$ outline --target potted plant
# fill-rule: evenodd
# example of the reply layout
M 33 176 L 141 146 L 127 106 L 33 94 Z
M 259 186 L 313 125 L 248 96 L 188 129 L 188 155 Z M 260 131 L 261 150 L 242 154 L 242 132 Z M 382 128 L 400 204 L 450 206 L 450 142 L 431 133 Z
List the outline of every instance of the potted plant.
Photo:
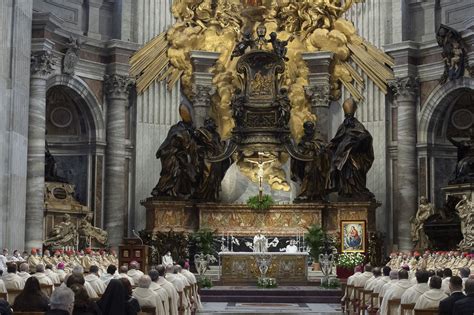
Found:
M 259 194 L 255 196 L 249 197 L 247 201 L 247 206 L 253 210 L 262 211 L 268 210 L 274 203 L 274 202 L 273 198 L 269 195 L 264 195 L 260 198 Z
M 194 263 L 197 271 L 199 275 L 204 275 L 208 268 L 209 268 L 209 264 L 216 261 L 214 254 L 215 251 L 213 246 L 214 240 L 215 232 L 205 228 L 199 230 L 192 235 L 192 240 L 195 245 L 196 252 L 194 256 Z
M 309 254 L 313 260 L 313 270 L 320 270 L 319 259 L 319 255 L 324 244 L 325 233 L 321 227 L 317 225 L 312 225 L 307 228 L 308 233 L 305 236 L 305 241 L 309 248 Z
M 343 279 L 347 278 L 354 274 L 354 268 L 362 264 L 365 260 L 365 256 L 361 253 L 343 253 L 338 256 L 336 263 L 336 274 L 338 278 Z

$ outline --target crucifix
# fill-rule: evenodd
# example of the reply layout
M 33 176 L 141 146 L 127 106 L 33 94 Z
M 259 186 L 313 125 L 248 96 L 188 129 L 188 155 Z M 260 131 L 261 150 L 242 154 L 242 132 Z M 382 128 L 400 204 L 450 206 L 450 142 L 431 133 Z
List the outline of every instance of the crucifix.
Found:
M 270 155 L 265 155 L 265 153 L 263 152 L 258 152 L 258 159 L 259 160 L 255 161 L 249 158 L 247 160 L 249 163 L 256 164 L 258 168 L 257 175 L 259 186 L 259 201 L 261 202 L 263 198 L 263 185 L 264 169 L 264 165 L 272 162 L 276 160 L 277 159 L 271 159 L 266 161 L 262 161 L 264 157 L 268 157 Z

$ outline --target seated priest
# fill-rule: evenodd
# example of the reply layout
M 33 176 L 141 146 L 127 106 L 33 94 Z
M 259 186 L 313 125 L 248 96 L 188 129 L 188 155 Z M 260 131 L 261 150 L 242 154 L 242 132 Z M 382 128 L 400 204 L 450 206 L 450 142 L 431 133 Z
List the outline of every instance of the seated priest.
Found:
M 163 303 L 157 293 L 150 289 L 151 281 L 152 283 L 151 279 L 148 275 L 144 275 L 139 278 L 137 282 L 138 286 L 137 288 L 133 290 L 133 296 L 138 302 L 141 308 L 146 307 L 152 307 L 156 309 L 156 315 L 164 315 L 165 311 Z
M 398 271 L 394 270 L 391 270 L 390 273 L 390 281 L 383 285 L 381 289 L 378 297 L 383 299 L 385 295 L 391 287 L 393 287 L 398 281 Z
M 178 269 L 172 266 L 168 266 L 166 269 L 166 279 L 172 283 L 176 289 L 178 293 L 179 297 L 178 304 L 178 312 L 188 314 L 190 309 L 190 304 L 185 291 L 186 285 L 182 280 L 177 274 L 178 273 Z
M 137 284 L 139 279 L 145 274 L 140 270 L 139 269 L 139 263 L 136 261 L 132 261 L 129 266 L 129 270 L 126 274 L 132 278 L 134 283 Z
M 450 296 L 440 302 L 439 307 L 439 315 L 455 315 L 453 312 L 454 308 L 454 304 L 461 299 L 466 298 L 463 292 L 463 283 L 461 278 L 457 276 L 451 276 L 449 285 L 450 291 Z
M 466 297 L 454 303 L 454 305 L 453 314 L 460 315 L 469 315 L 474 314 L 474 280 L 473 278 L 469 278 L 465 283 L 465 289 Z
M 380 315 L 395 314 L 400 314 L 400 305 L 391 306 L 389 310 L 389 301 L 400 299 L 406 290 L 408 290 L 412 285 L 409 279 L 409 275 L 407 270 L 401 269 L 398 273 L 398 281 L 389 288 L 385 294 L 383 300 L 382 304 L 380 308 Z
M 157 269 L 159 276 L 157 283 L 158 284 L 166 290 L 170 298 L 169 300 L 170 302 L 170 308 L 169 306 L 170 315 L 178 315 L 178 310 L 179 296 L 177 291 L 175 287 L 171 282 L 166 279 L 165 280 L 166 269 L 163 265 L 159 265 L 158 264 Z
M 17 272 L 17 267 L 16 263 L 8 263 L 7 266 L 7 273 L 4 273 L 1 279 L 4 283 L 6 289 L 9 290 L 22 290 L 24 286 L 25 280 L 18 275 Z
M 45 270 L 45 266 L 42 264 L 37 264 L 35 268 L 36 270 L 36 271 L 33 275 L 33 277 L 37 278 L 41 286 L 42 285 L 49 285 L 53 286 L 54 284 L 52 280 L 46 275 Z
M 425 270 L 418 270 L 415 275 L 417 283 L 408 289 L 401 297 L 401 304 L 415 304 L 418 298 L 423 294 L 429 290 L 428 281 L 429 277 L 429 273 Z M 406 313 L 401 315 L 407 315 Z
M 97 294 L 97 295 L 101 296 L 104 292 L 106 288 L 106 286 L 102 280 L 100 279 L 98 274 L 99 272 L 99 267 L 96 265 L 91 265 L 89 268 L 89 274 L 87 274 L 84 278 L 87 283 L 94 289 Z
M 26 263 L 21 263 L 19 267 L 19 272 L 17 274 L 26 282 L 27 279 L 31 276 L 29 272 L 29 265 Z
M 128 268 L 126 265 L 122 265 L 124 266 L 120 266 L 119 271 L 119 276 L 120 278 L 124 278 L 128 279 L 132 286 L 135 286 L 135 282 L 133 278 L 130 276 L 128 274 L 129 269 Z
M 441 277 L 437 276 L 433 276 L 430 278 L 429 285 L 430 289 L 424 293 L 418 298 L 414 310 L 418 310 L 438 308 L 441 301 L 447 297 L 447 294 L 441 290 L 442 281 Z
M 55 285 L 58 284 L 58 286 L 61 282 L 59 275 L 52 270 L 53 268 L 54 267 L 50 264 L 46 264 L 45 267 L 45 274 L 52 280 Z
M 170 306 L 169 304 L 170 296 L 166 290 L 159 284 L 157 282 L 159 278 L 159 274 L 157 270 L 152 270 L 148 273 L 152 281 L 149 288 L 158 295 L 159 298 L 163 304 L 166 315 L 170 313 Z

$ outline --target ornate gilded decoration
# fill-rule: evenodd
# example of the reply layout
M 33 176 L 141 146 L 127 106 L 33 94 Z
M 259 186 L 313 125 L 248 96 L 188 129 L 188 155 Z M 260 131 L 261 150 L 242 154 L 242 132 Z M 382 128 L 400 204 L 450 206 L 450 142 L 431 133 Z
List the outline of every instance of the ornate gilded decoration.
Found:
M 80 236 L 81 237 L 85 238 L 86 242 L 91 246 L 92 241 L 96 241 L 101 245 L 107 245 L 108 234 L 107 232 L 97 227 L 94 227 L 92 223 L 93 216 L 91 212 L 83 218 L 79 222 L 79 227 L 78 231 Z
M 331 64 L 330 91 L 331 99 L 340 99 L 342 83 L 358 101 L 362 99 L 359 68 L 386 94 L 388 81 L 394 77 L 389 67 L 393 66 L 393 59 L 356 34 L 353 24 L 342 16 L 357 0 L 336 1 L 332 0 L 274 1 L 261 1 L 261 5 L 251 4 L 247 1 L 227 0 L 206 0 L 192 1 L 174 0 L 172 8 L 172 13 L 178 21 L 165 32 L 158 35 L 132 56 L 130 74 L 137 79 L 137 89 L 140 94 L 156 81 L 166 81 L 170 90 L 180 78 L 181 86 L 188 97 L 192 97 L 192 75 L 193 71 L 189 51 L 196 50 L 219 52 L 220 56 L 213 71 L 214 76 L 213 83 L 217 90 L 212 99 L 212 112 L 219 128 L 219 132 L 224 139 L 229 138 L 234 122 L 230 108 L 230 104 L 238 84 L 235 80 L 237 57 L 242 56 L 248 48 L 254 49 L 256 41 L 260 49 L 271 50 L 287 58 L 286 71 L 282 79 L 288 89 L 292 112 L 290 126 L 293 137 L 297 139 L 301 138 L 303 122 L 316 119 L 311 113 L 303 88 L 308 85 L 308 69 L 301 57 L 301 52 L 330 51 L 335 54 Z M 271 34 L 276 33 L 279 38 L 286 39 L 279 42 L 263 40 L 261 34 L 265 29 Z M 234 48 L 236 40 L 240 40 L 239 44 Z M 255 41 L 251 37 L 255 32 L 256 36 Z
M 261 72 L 257 72 L 252 80 L 250 85 L 251 89 L 250 95 L 253 96 L 258 96 L 267 95 L 271 93 L 272 87 L 273 82 L 271 74 L 266 75 L 264 76 Z
M 458 245 L 460 250 L 465 251 L 471 251 L 473 247 L 474 241 L 474 202 L 469 200 L 466 195 L 463 195 L 461 200 L 456 204 L 455 208 L 461 220 L 461 231 L 463 235 L 463 239 Z
M 414 248 L 423 250 L 430 247 L 429 241 L 427 236 L 424 231 L 424 223 L 429 217 L 435 213 L 434 206 L 433 204 L 429 203 L 425 196 L 420 197 L 420 203 L 416 215 L 410 219 L 411 227 L 411 234 L 412 240 L 414 244 Z
M 65 214 L 62 222 L 54 227 L 48 239 L 45 240 L 44 243 L 45 246 L 52 246 L 50 245 L 59 246 L 76 246 L 77 242 L 78 232 L 76 226 L 72 223 L 69 215 Z

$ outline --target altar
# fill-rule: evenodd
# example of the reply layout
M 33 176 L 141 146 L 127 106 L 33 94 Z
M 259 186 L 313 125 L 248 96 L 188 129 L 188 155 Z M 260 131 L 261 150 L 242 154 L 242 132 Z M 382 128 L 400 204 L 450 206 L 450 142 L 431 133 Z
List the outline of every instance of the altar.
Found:
M 278 284 L 306 284 L 308 276 L 308 270 L 307 265 L 309 256 L 307 252 L 290 253 L 282 252 L 267 252 L 263 253 L 247 252 L 219 252 L 220 277 L 220 281 L 223 285 L 236 284 L 250 284 L 254 285 L 261 274 L 257 263 L 268 263 L 268 269 L 266 273 L 266 277 L 275 278 Z

